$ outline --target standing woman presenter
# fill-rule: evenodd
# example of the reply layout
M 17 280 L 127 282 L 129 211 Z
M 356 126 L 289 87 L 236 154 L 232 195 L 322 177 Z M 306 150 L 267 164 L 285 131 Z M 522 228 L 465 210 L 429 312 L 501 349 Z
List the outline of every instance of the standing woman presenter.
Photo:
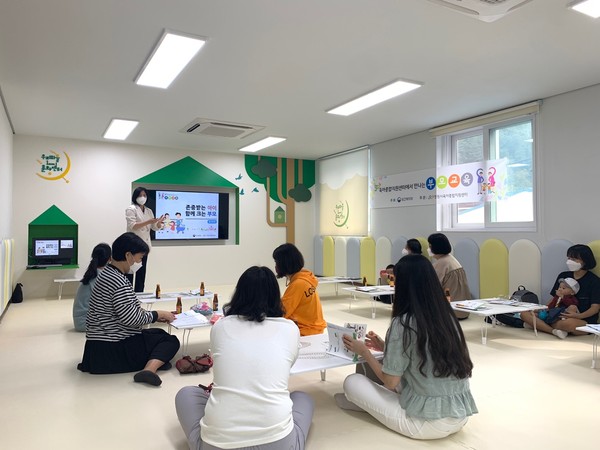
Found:
M 163 228 L 164 215 L 156 219 L 151 209 L 145 206 L 147 199 L 146 187 L 138 187 L 133 191 L 132 198 L 132 204 L 127 208 L 125 213 L 128 232 L 132 232 L 137 235 L 151 248 L 150 230 L 159 230 Z M 134 287 L 134 292 L 143 292 L 144 290 L 148 253 L 146 253 L 142 260 L 142 266 L 135 274 L 135 285 L 134 283 L 134 274 L 125 274 Z

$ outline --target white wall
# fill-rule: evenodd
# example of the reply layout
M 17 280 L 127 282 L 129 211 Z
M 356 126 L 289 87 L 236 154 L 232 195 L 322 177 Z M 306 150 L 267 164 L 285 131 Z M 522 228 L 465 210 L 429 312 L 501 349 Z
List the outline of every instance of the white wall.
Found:
M 544 99 L 538 118 L 537 168 L 538 182 L 538 232 L 447 232 L 452 242 L 463 237 L 469 237 L 480 243 L 489 238 L 499 238 L 509 245 L 519 239 L 528 238 L 542 247 L 549 240 L 561 238 L 574 242 L 585 243 L 600 238 L 600 212 L 598 196 L 599 189 L 597 172 L 600 167 L 600 84 L 591 87 Z M 372 146 L 372 176 L 388 175 L 436 167 L 436 154 L 435 139 L 425 131 Z M 391 240 L 400 235 L 408 237 L 426 236 L 436 230 L 436 215 L 435 206 L 372 209 L 371 216 L 373 237 L 388 236 Z
M 76 271 L 60 270 L 26 270 L 28 224 L 53 204 L 79 224 L 79 277 L 87 266 L 92 248 L 98 243 L 104 241 L 110 243 L 125 230 L 124 210 L 131 202 L 131 182 L 187 156 L 191 157 L 245 190 L 245 195 L 240 196 L 240 245 L 154 246 L 150 255 L 146 280 L 146 290 L 152 290 L 158 282 L 164 291 L 171 289 L 196 287 L 204 280 L 208 289 L 212 285 L 234 284 L 243 270 L 252 265 L 258 264 L 274 267 L 271 255 L 274 248 L 285 241 L 285 228 L 270 228 L 266 222 L 266 204 L 264 187 L 251 181 L 245 172 L 243 155 L 237 155 L 203 152 L 191 153 L 182 150 L 40 137 L 16 136 L 14 140 L 14 210 L 12 224 L 16 241 L 15 255 L 16 279 L 23 282 L 25 297 L 52 297 L 56 295 L 57 288 L 52 279 L 73 276 Z M 296 244 L 305 255 L 307 268 L 312 265 L 312 240 L 314 233 L 315 201 L 296 204 Z M 47 181 L 37 176 L 40 155 L 51 150 L 68 154 L 72 161 L 72 167 L 65 180 Z M 75 287 L 65 284 L 65 295 L 73 294 Z M 251 193 L 253 187 L 259 187 L 260 193 Z M 233 179 L 241 173 L 244 177 L 239 181 Z
M 11 221 L 12 201 L 12 186 L 13 172 L 12 168 L 13 152 L 13 136 L 7 116 L 0 102 L 0 212 L 0 239 L 12 237 Z

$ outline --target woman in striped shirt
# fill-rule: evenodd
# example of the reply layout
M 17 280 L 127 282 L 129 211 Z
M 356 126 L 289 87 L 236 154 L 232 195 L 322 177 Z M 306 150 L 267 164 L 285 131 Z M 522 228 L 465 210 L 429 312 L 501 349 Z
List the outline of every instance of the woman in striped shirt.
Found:
M 141 260 L 149 251 L 147 244 L 134 233 L 128 232 L 116 239 L 112 246 L 112 260 L 98 276 L 90 300 L 90 306 L 86 320 L 86 342 L 82 362 L 77 366 L 80 371 L 96 374 L 123 373 L 136 371 L 134 381 L 158 386 L 163 382 L 157 374 L 157 370 L 168 370 L 171 366 L 170 361 L 178 352 L 180 344 L 178 338 L 167 333 L 159 328 L 141 329 L 145 325 L 156 322 L 171 322 L 176 317 L 169 311 L 146 311 L 140 306 L 131 284 L 124 274 L 135 272 L 141 265 Z

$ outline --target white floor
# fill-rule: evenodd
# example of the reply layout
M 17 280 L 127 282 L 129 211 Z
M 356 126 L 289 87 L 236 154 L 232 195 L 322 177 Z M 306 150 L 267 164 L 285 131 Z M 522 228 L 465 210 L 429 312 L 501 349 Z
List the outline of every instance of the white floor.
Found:
M 567 450 L 600 449 L 600 369 L 591 370 L 592 336 L 570 337 L 563 341 L 551 335 L 534 336 L 531 330 L 513 329 L 502 326 L 489 330 L 488 345 L 482 345 L 480 337 L 480 319 L 473 317 L 462 322 L 475 366 L 471 385 L 480 413 L 472 418 L 462 431 L 445 440 L 424 442 L 413 441 L 389 431 L 365 414 L 339 410 L 333 400 L 333 393 L 340 392 L 344 377 L 353 370 L 349 367 L 327 371 L 327 381 L 322 382 L 318 372 L 292 376 L 290 389 L 308 391 L 316 401 L 316 409 L 307 449 L 402 449 L 423 448 L 456 449 L 552 449 Z M 75 369 L 82 355 L 85 336 L 72 330 L 71 313 L 72 295 L 64 294 L 61 302 L 55 298 L 30 300 L 9 307 L 0 324 L 0 446 L 4 449 L 188 449 L 176 417 L 173 398 L 182 386 L 211 382 L 211 372 L 198 375 L 180 375 L 175 369 L 161 373 L 163 384 L 159 389 L 134 383 L 131 374 L 97 376 L 81 373 Z M 341 294 L 336 298 L 332 286 L 322 286 L 321 290 L 326 319 L 332 323 L 361 322 L 382 335 L 386 331 L 391 306 L 378 304 L 377 319 L 370 319 L 370 301 L 358 299 L 348 311 L 348 298 Z M 206 352 L 209 344 L 207 328 L 192 331 L 189 350 L 192 356 Z M 232 287 L 220 287 L 221 298 L 225 300 Z

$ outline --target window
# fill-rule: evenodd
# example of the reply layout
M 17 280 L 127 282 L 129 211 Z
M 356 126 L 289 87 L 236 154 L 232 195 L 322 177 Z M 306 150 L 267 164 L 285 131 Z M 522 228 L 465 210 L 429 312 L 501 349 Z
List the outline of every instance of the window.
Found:
M 506 159 L 506 180 L 503 196 L 496 200 L 473 203 L 463 203 L 438 206 L 438 222 L 443 230 L 492 230 L 502 229 L 506 231 L 535 231 L 535 173 L 534 169 L 535 129 L 535 114 L 528 114 L 444 134 L 437 133 L 439 165 L 456 165 L 481 161 Z

